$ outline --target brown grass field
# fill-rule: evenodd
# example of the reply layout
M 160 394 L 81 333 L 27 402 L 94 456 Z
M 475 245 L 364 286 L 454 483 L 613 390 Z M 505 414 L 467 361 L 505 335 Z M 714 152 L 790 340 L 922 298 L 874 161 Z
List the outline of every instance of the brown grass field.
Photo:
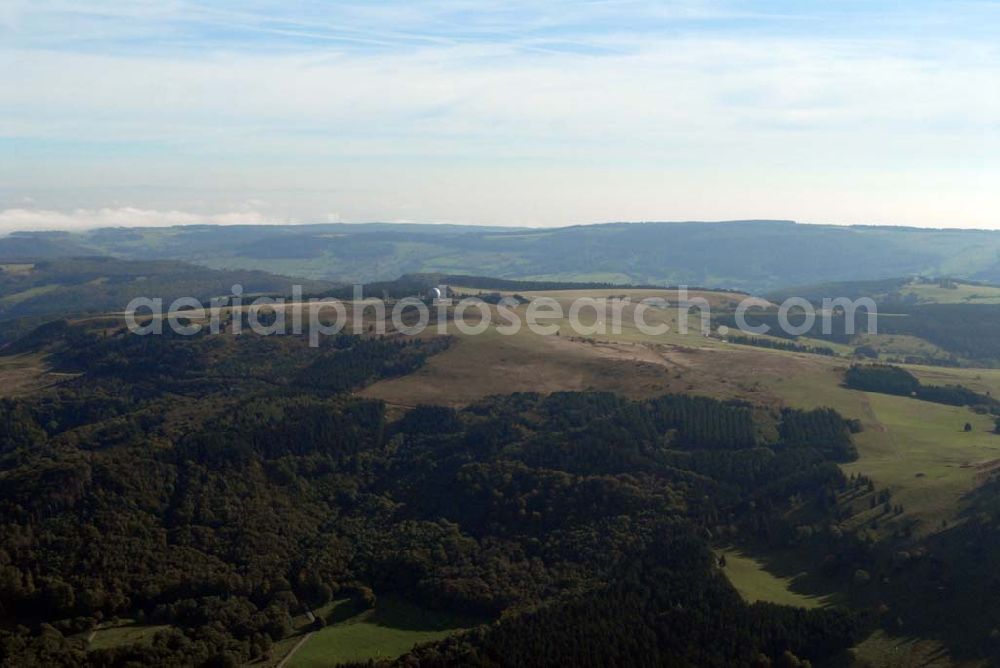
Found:
M 75 374 L 61 373 L 52 371 L 44 356 L 35 354 L 19 354 L 21 355 L 0 356 L 0 398 L 21 396 L 29 394 L 75 376 Z

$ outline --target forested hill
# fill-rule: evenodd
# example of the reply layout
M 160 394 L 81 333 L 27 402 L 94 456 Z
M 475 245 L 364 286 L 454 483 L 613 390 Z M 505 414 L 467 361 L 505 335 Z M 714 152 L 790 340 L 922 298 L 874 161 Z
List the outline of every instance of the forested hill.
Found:
M 294 283 L 301 283 L 304 291 L 317 292 L 333 287 L 330 283 L 318 281 L 299 281 L 254 270 L 220 271 L 172 260 L 146 261 L 117 259 L 109 257 L 65 257 L 25 261 L 5 262 L 0 258 L 0 346 L 29 331 L 42 322 L 71 315 L 123 310 L 130 300 L 137 297 L 160 298 L 167 304 L 180 297 L 191 297 L 202 300 L 229 294 L 236 283 L 242 286 L 245 294 L 289 294 Z
M 0 666 L 232 666 L 276 658 L 276 644 L 297 642 L 292 619 L 317 610 L 313 629 L 338 620 L 339 600 L 380 610 L 382 602 L 403 599 L 429 612 L 466 617 L 468 633 L 421 650 L 420 665 L 793 665 L 827 658 L 858 642 L 868 622 L 866 615 L 839 609 L 809 610 L 744 602 L 727 581 L 710 551 L 710 536 L 752 538 L 790 546 L 801 524 L 825 526 L 834 521 L 835 499 L 852 486 L 835 463 L 855 456 L 846 422 L 830 410 L 769 412 L 747 404 L 674 394 L 637 402 L 602 393 L 517 394 L 488 400 L 461 410 L 421 406 L 394 418 L 380 402 L 352 397 L 350 391 L 378 379 L 409 373 L 449 342 L 339 336 L 315 350 L 299 337 L 214 336 L 138 338 L 103 324 L 64 324 L 46 349 L 80 376 L 32 397 L 0 401 Z M 117 618 L 134 620 L 133 629 L 149 634 L 143 642 L 90 642 L 115 633 Z M 840 534 L 830 551 L 853 555 L 856 540 Z
M 367 281 L 391 279 L 404 274 L 433 272 L 554 281 L 599 282 L 669 285 L 684 284 L 762 291 L 772 288 L 829 281 L 891 278 L 919 274 L 1000 282 L 1000 232 L 977 230 L 937 230 L 867 226 L 802 225 L 787 221 L 740 221 L 713 223 L 614 223 L 546 229 L 486 228 L 472 226 L 393 224 L 352 224 L 104 229 L 83 233 L 23 233 L 0 240 L 0 257 L 102 254 L 125 258 L 179 259 L 217 268 L 254 268 L 280 274 L 344 281 Z

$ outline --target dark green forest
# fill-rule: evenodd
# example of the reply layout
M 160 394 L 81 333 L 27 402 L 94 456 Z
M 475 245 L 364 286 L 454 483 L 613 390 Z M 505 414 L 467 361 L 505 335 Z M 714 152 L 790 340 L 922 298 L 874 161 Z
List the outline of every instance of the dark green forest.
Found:
M 903 396 L 911 396 L 924 401 L 955 406 L 968 406 L 995 413 L 1000 413 L 1000 402 L 990 396 L 978 393 L 960 385 L 950 385 L 940 386 L 923 384 L 907 370 L 892 365 L 880 364 L 852 365 L 845 373 L 845 385 L 853 389 Z
M 401 659 L 432 665 L 608 665 L 755 665 L 791 659 L 822 660 L 852 645 L 872 622 L 868 613 L 837 609 L 812 611 L 743 602 L 726 580 L 710 550 L 712 543 L 740 538 L 784 547 L 802 542 L 802 525 L 816 526 L 817 544 L 838 554 L 831 572 L 853 573 L 859 563 L 852 538 L 820 532 L 835 512 L 835 498 L 853 485 L 834 463 L 854 457 L 849 425 L 832 410 L 770 412 L 750 404 L 674 395 L 638 402 L 603 393 L 520 394 L 489 399 L 460 411 L 433 406 L 392 413 L 381 402 L 354 398 L 349 392 L 380 378 L 409 373 L 449 342 L 342 336 L 310 350 L 304 338 L 255 336 L 133 337 L 111 326 L 61 324 L 32 338 L 78 377 L 36 396 L 0 401 L 0 662 L 13 666 L 233 665 L 260 658 L 289 633 L 291 616 L 346 596 L 367 605 L 385 595 L 484 621 L 481 626 Z M 146 644 L 86 651 L 72 638 L 117 615 L 167 627 Z
M 825 346 L 813 346 L 800 344 L 789 341 L 783 341 L 758 337 L 737 335 L 730 335 L 725 337 L 725 340 L 731 343 L 739 345 L 746 345 L 771 349 L 829 356 L 836 356 L 837 354 L 832 348 Z

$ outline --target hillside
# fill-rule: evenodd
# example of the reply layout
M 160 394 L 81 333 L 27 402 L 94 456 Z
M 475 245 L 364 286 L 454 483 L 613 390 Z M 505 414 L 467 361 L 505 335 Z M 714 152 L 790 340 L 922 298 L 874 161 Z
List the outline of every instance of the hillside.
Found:
M 68 325 L 35 346 L 80 375 L 30 397 L 0 399 L 0 660 L 16 666 L 221 666 L 272 663 L 300 645 L 290 665 L 328 665 L 340 659 L 395 658 L 419 639 L 439 642 L 421 650 L 421 665 L 525 665 L 545 651 L 551 665 L 605 666 L 622 656 L 697 665 L 751 665 L 758 661 L 829 659 L 861 638 L 869 622 L 862 611 L 747 604 L 728 583 L 711 552 L 706 530 L 763 535 L 765 523 L 786 534 L 797 522 L 832 522 L 826 499 L 851 488 L 836 464 L 854 457 L 846 422 L 833 411 L 757 411 L 750 405 L 676 393 L 633 400 L 602 392 L 524 393 L 485 399 L 461 410 L 425 405 L 403 414 L 352 392 L 418 370 L 448 349 L 449 338 L 424 340 L 338 335 L 316 350 L 301 336 L 216 335 L 135 337 L 106 318 Z
M 254 270 L 215 270 L 171 260 L 150 261 L 122 260 L 106 257 L 73 257 L 41 259 L 34 261 L 4 261 L 0 256 L 0 344 L 7 342 L 41 322 L 56 317 L 121 310 L 135 297 L 161 298 L 166 303 L 181 297 L 193 297 L 200 300 L 230 294 L 233 286 L 239 283 L 246 294 L 289 294 L 294 283 L 303 284 L 303 290 L 314 292 L 331 288 L 331 283 L 319 281 L 299 281 Z
M 0 240 L 0 253 L 13 257 L 59 254 L 79 255 L 82 250 L 121 258 L 176 259 L 216 268 L 253 268 L 280 274 L 343 281 L 385 280 L 407 273 L 430 272 L 484 275 L 505 278 L 671 285 L 682 284 L 735 288 L 758 292 L 786 286 L 832 281 L 891 278 L 923 274 L 1000 282 L 1000 233 L 980 230 L 938 230 L 907 228 L 805 225 L 784 221 L 741 221 L 720 223 L 618 223 L 545 229 L 525 229 L 397 224 L 253 226 L 201 226 L 138 229 L 110 228 L 79 234 L 20 234 Z
M 774 291 L 767 296 L 776 303 L 790 297 L 804 297 L 820 309 L 823 298 L 844 297 L 850 299 L 869 298 L 876 303 L 878 316 L 875 331 L 870 331 L 867 310 L 860 308 L 854 321 L 856 336 L 844 336 L 843 317 L 833 317 L 838 324 L 831 333 L 824 333 L 819 320 L 806 336 L 863 350 L 867 356 L 884 360 L 936 365 L 994 367 L 1000 366 L 1000 348 L 997 344 L 1000 324 L 1000 287 L 983 282 L 972 282 L 953 278 L 915 279 L 898 278 L 889 280 L 836 282 Z M 750 324 L 764 323 L 777 333 L 778 325 L 776 309 L 754 313 L 747 319 Z M 716 322 L 730 326 L 735 324 L 732 318 L 724 315 Z M 798 323 L 801 317 L 793 315 L 789 320 Z
M 419 641 L 435 642 L 400 659 L 425 665 L 519 665 L 547 647 L 555 664 L 595 665 L 612 656 L 687 656 L 694 665 L 754 665 L 755 652 L 792 666 L 784 651 L 818 662 L 836 656 L 859 668 L 890 654 L 903 663 L 934 655 L 939 665 L 998 655 L 992 637 L 1000 612 L 990 603 L 971 621 L 962 614 L 993 581 L 998 515 L 993 501 L 1000 439 L 993 430 L 1000 371 L 903 365 L 893 373 L 920 390 L 913 394 L 852 381 L 850 346 L 815 352 L 814 339 L 800 339 L 792 349 L 739 344 L 680 329 L 674 309 L 652 308 L 646 323 L 669 325 L 669 333 L 651 336 L 628 322 L 622 331 L 573 336 L 566 320 L 555 321 L 561 334 L 464 333 L 451 306 L 443 335 L 336 336 L 311 349 L 303 336 L 216 335 L 131 337 L 114 314 L 60 323 L 23 338 L 16 354 L 1 355 L 0 518 L 5 524 L 3 602 L 22 625 L 0 624 L 0 647 L 25 665 L 222 664 L 256 658 L 256 665 L 324 665 L 323 661 L 392 658 Z M 548 296 L 565 305 L 578 297 L 678 300 L 676 290 L 527 284 L 493 282 L 530 300 Z M 698 291 L 722 315 L 740 295 Z M 422 289 L 418 276 L 381 286 L 389 294 Z M 711 639 L 741 633 L 739 643 L 722 646 Z M 491 279 L 468 276 L 466 280 L 487 289 Z

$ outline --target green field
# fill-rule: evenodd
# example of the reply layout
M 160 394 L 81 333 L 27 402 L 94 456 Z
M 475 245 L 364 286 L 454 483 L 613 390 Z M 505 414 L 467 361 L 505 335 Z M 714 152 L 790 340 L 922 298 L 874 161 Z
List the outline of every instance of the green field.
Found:
M 909 355 L 927 359 L 947 359 L 952 356 L 943 349 L 923 339 L 912 336 L 896 334 L 880 334 L 872 335 L 866 334 L 859 337 L 856 342 L 858 346 L 865 345 L 872 347 L 880 353 L 881 359 L 892 358 L 904 358 Z
M 976 285 L 965 283 L 957 282 L 951 284 L 951 287 L 943 287 L 936 283 L 932 284 L 912 283 L 905 286 L 901 291 L 903 295 L 915 295 L 919 302 L 926 303 L 958 303 L 981 304 L 1000 304 L 1000 286 L 984 285 Z
M 802 575 L 778 576 L 768 571 L 761 562 L 735 549 L 718 550 L 718 554 L 724 556 L 727 564 L 721 569 L 746 602 L 753 603 L 760 601 L 807 608 L 823 607 L 831 603 L 830 597 L 806 594 L 794 591 L 796 580 Z
M 902 504 L 908 513 L 917 515 L 924 523 L 924 530 L 934 530 L 941 521 L 954 519 L 960 509 L 962 497 L 969 491 L 993 468 L 1000 457 L 1000 436 L 992 433 L 993 420 L 990 416 L 978 415 L 966 408 L 940 405 L 909 398 L 867 393 L 866 398 L 881 429 L 869 430 L 857 436 L 858 446 L 862 453 L 861 459 L 844 467 L 845 471 L 862 473 L 874 478 L 881 487 L 890 487 L 894 492 L 894 501 Z M 973 426 L 973 432 L 963 432 L 963 425 L 968 422 Z
M 407 652 L 415 645 L 441 639 L 476 624 L 476 620 L 424 610 L 398 600 L 382 599 L 374 611 L 367 611 L 347 620 L 327 627 L 314 633 L 294 654 L 286 665 L 292 668 L 316 668 L 332 666 L 345 662 L 395 658 Z
M 942 367 L 913 365 L 905 367 L 923 383 L 930 385 L 938 385 L 959 384 L 967 387 L 977 392 L 1000 396 L 1000 369 L 972 368 L 946 368 Z
M 904 505 L 906 515 L 921 520 L 921 531 L 935 531 L 943 520 L 952 521 L 960 511 L 962 497 L 976 486 L 1000 458 L 1000 436 L 993 433 L 993 419 L 987 415 L 980 415 L 967 408 L 942 405 L 910 398 L 849 390 L 841 386 L 840 369 L 832 365 L 825 369 L 819 367 L 812 373 L 798 373 L 792 377 L 767 379 L 768 387 L 791 405 L 804 408 L 831 406 L 847 417 L 861 420 L 864 430 L 854 437 L 859 453 L 859 460 L 842 466 L 847 474 L 860 473 L 873 478 L 878 487 L 892 489 L 894 502 Z M 936 384 L 962 384 L 984 392 L 996 386 L 997 374 L 980 370 L 942 369 L 931 367 L 909 367 L 925 382 Z M 963 430 L 968 421 L 974 430 L 968 433 Z
M 149 643 L 156 633 L 171 628 L 166 625 L 148 625 L 124 624 L 122 625 L 97 630 L 88 646 L 88 650 L 105 649 L 141 643 Z

